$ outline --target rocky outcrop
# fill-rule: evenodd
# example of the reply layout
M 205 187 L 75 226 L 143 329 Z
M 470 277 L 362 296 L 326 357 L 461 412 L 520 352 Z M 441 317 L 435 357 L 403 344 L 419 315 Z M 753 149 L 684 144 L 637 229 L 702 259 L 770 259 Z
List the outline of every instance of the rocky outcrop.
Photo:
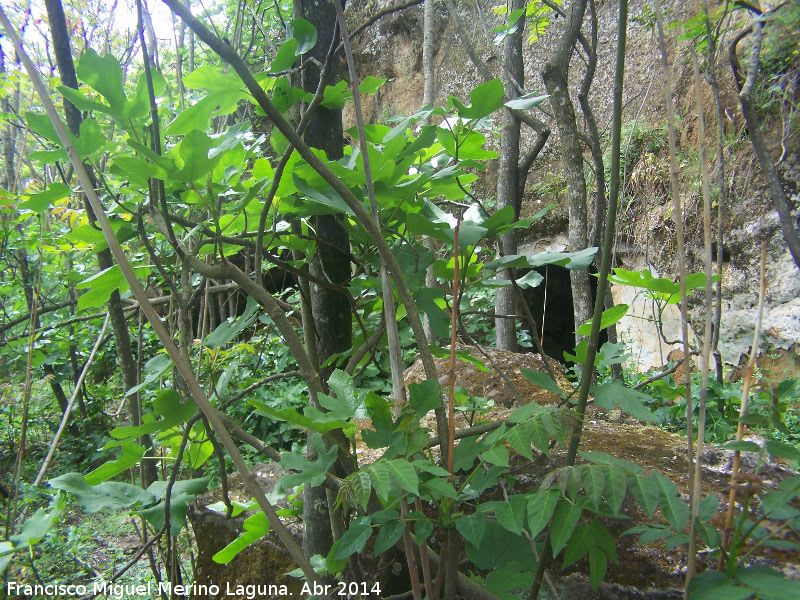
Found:
M 763 325 L 767 352 L 780 357 L 782 376 L 798 375 L 800 365 L 800 275 L 786 249 L 772 204 L 746 138 L 729 65 L 723 51 L 718 66 L 725 132 L 731 141 L 726 148 L 730 194 L 724 223 L 723 316 L 720 347 L 724 363 L 735 366 L 745 362 L 752 343 L 758 287 L 758 265 L 761 245 L 769 244 L 767 305 Z M 366 30 L 356 45 L 360 77 L 372 75 L 389 79 L 374 98 L 366 99 L 368 118 L 379 122 L 398 114 L 409 114 L 422 107 L 422 7 L 415 6 L 385 17 Z M 643 186 L 626 188 L 621 211 L 617 264 L 629 268 L 648 268 L 664 277 L 677 276 L 671 203 L 667 195 L 668 170 L 665 151 L 657 151 L 647 169 L 639 168 Z M 630 1 L 623 120 L 631 129 L 663 128 L 665 120 L 659 58 L 650 3 L 643 0 Z M 685 53 L 688 42 L 678 42 L 679 27 L 667 30 L 676 109 L 681 121 L 681 172 L 690 273 L 702 270 L 702 217 L 697 160 L 697 134 L 691 61 Z M 567 213 L 555 130 L 529 176 L 521 215 L 531 216 L 546 204 L 555 201 L 556 207 L 523 236 L 520 245 L 523 252 L 539 252 L 554 245 L 567 250 Z M 450 95 L 467 100 L 471 89 L 482 82 L 442 2 L 436 2 L 434 31 L 436 104 L 445 106 Z M 598 69 L 589 99 L 601 131 L 610 127 L 614 57 L 617 26 L 617 2 L 598 2 Z M 638 313 L 618 323 L 624 339 L 632 343 L 632 356 L 642 358 L 630 366 L 642 370 L 659 365 L 673 347 L 659 340 L 659 332 L 641 318 L 648 311 L 639 300 Z M 501 18 L 473 4 L 458 3 L 471 42 L 494 75 L 502 75 L 497 56 L 501 49 L 488 42 Z M 540 72 L 553 49 L 562 21 L 551 15 L 550 23 L 535 42 L 525 44 L 526 91 L 544 90 Z M 775 157 L 785 153 L 783 176 L 790 191 L 797 192 L 800 175 L 800 148 L 792 147 L 782 154 L 779 139 L 772 139 Z M 699 12 L 700 2 L 665 1 L 664 10 L 673 23 L 686 20 Z M 703 82 L 707 139 L 715 147 L 716 125 L 709 87 Z M 492 164 L 473 190 L 484 199 L 495 196 L 496 178 Z M 697 336 L 701 338 L 706 316 L 700 292 L 694 294 L 691 320 Z M 355 0 L 348 5 L 353 14 L 363 16 L 390 4 L 388 0 Z M 571 65 L 570 86 L 576 99 L 584 66 L 576 52 Z M 633 168 L 647 158 L 645 149 L 636 147 L 630 130 L 625 139 Z M 668 341 L 681 337 L 673 314 L 662 329 Z M 632 300 L 633 294 L 617 288 L 614 298 Z M 549 115 L 542 111 L 538 116 L 552 125 Z M 796 195 L 790 199 L 796 208 L 800 200 Z

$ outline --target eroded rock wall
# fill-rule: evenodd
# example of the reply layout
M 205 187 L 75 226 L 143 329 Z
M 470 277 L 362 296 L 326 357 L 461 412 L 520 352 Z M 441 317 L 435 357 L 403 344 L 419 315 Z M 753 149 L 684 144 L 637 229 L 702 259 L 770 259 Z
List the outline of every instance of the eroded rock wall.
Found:
M 786 250 L 774 210 L 744 130 L 731 70 L 723 51 L 718 66 L 726 136 L 738 141 L 727 148 L 729 197 L 724 224 L 727 261 L 723 270 L 723 315 L 720 346 L 725 364 L 741 365 L 750 353 L 756 316 L 760 247 L 768 244 L 767 301 L 763 323 L 765 348 L 780 355 L 780 369 L 787 375 L 800 373 L 800 273 Z M 367 99 L 365 111 L 373 123 L 398 114 L 410 114 L 423 106 L 422 51 L 422 5 L 384 17 L 365 32 L 356 45 L 359 77 L 370 75 L 389 79 L 374 98 Z M 663 277 L 677 276 L 671 202 L 664 182 L 668 181 L 666 154 L 662 151 L 642 178 L 651 185 L 633 191 L 631 199 L 623 201 L 626 214 L 619 226 L 618 266 L 633 268 L 648 266 Z M 634 0 L 630 3 L 623 120 L 630 127 L 664 127 L 665 115 L 659 55 L 653 29 L 653 14 L 649 1 Z M 682 189 L 690 271 L 702 271 L 702 203 L 699 178 L 688 163 L 697 153 L 697 123 L 691 67 L 686 42 L 677 41 L 681 29 L 667 30 L 675 111 L 680 116 Z M 537 252 L 554 245 L 568 249 L 566 200 L 556 131 L 529 174 L 522 214 L 528 217 L 553 200 L 557 207 L 521 239 L 522 251 Z M 467 100 L 471 89 L 482 82 L 442 1 L 436 2 L 434 31 L 436 104 L 444 106 L 451 95 Z M 589 98 L 601 132 L 610 129 L 618 3 L 608 0 L 598 4 L 598 68 Z M 495 77 L 502 75 L 498 58 L 503 49 L 488 42 L 501 19 L 492 13 L 490 4 L 457 3 L 468 36 Z M 643 357 L 634 367 L 644 370 L 657 364 L 670 350 L 652 324 L 640 318 L 647 311 L 638 298 L 639 314 L 619 322 L 624 335 L 633 345 L 633 355 Z M 551 23 L 536 41 L 525 44 L 526 91 L 544 91 L 541 72 L 554 47 L 564 20 L 551 15 Z M 664 9 L 671 21 L 683 21 L 700 11 L 700 2 L 665 1 Z M 792 148 L 782 172 L 791 194 L 797 192 L 800 175 L 798 148 Z M 709 86 L 702 83 L 708 144 L 716 146 L 716 124 Z M 472 189 L 484 199 L 495 196 L 496 165 L 490 164 L 486 174 Z M 691 321 L 697 337 L 702 337 L 705 316 L 700 292 L 692 298 Z M 387 0 L 355 0 L 350 7 L 354 15 L 368 15 L 390 4 Z M 570 84 L 577 108 L 577 92 L 584 70 L 584 63 L 576 53 L 571 63 Z M 673 314 L 662 329 L 668 341 L 681 337 Z M 630 290 L 615 289 L 616 300 L 633 299 Z M 552 125 L 547 104 L 537 116 Z M 799 197 L 792 195 L 793 206 L 798 207 Z M 527 131 L 528 144 L 534 137 Z

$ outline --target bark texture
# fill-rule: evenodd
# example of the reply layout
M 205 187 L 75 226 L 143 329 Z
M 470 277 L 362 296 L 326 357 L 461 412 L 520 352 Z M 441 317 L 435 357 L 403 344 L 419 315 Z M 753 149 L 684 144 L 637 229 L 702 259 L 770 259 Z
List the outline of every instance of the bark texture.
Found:
M 559 133 L 565 178 L 568 187 L 570 251 L 574 252 L 588 248 L 587 212 L 587 187 L 583 169 L 583 156 L 574 106 L 569 94 L 568 83 L 569 64 L 581 29 L 588 0 L 575 0 L 569 7 L 566 21 L 555 51 L 543 69 L 542 76 L 550 98 L 552 110 Z M 592 317 L 593 307 L 589 276 L 587 270 L 570 270 L 575 323 L 576 328 Z M 576 334 L 576 344 L 585 338 Z
M 309 285 L 317 356 L 321 366 L 333 355 L 350 349 L 352 345 L 352 318 L 348 298 L 341 293 L 313 284 Z M 350 277 L 349 236 L 337 215 L 322 215 L 314 219 L 317 242 L 317 253 L 312 266 L 312 275 L 337 283 L 346 283 Z M 295 5 L 296 14 L 306 19 L 316 28 L 318 37 L 317 44 L 307 55 L 302 74 L 302 88 L 314 94 L 320 82 L 320 65 L 325 63 L 327 52 L 334 38 L 338 33 L 336 26 L 337 16 L 335 6 L 326 0 L 303 0 Z M 303 548 L 306 556 L 327 555 L 333 543 L 331 512 L 325 487 L 306 486 L 304 494 L 304 533 Z M 329 159 L 336 160 L 343 156 L 343 132 L 341 111 L 320 107 L 309 123 L 304 135 L 305 142 L 311 147 L 323 150 Z M 333 67 L 326 85 L 334 85 L 339 79 L 339 70 Z M 321 376 L 326 382 L 333 368 L 329 366 L 321 369 Z
M 498 210 L 512 205 L 517 213 L 520 202 L 518 182 L 519 178 L 520 134 L 521 123 L 517 117 L 509 111 L 504 111 L 497 193 L 497 202 Z M 507 316 L 515 315 L 516 296 L 514 288 L 510 286 L 497 289 L 495 309 L 496 315 L 496 345 L 500 350 L 517 351 L 516 320 Z M 517 21 L 518 29 L 504 39 L 505 85 L 506 96 L 510 99 L 519 96 L 515 82 L 524 87 L 524 67 L 522 51 L 522 40 L 524 21 L 524 16 Z M 513 230 L 499 237 L 499 249 L 501 255 L 512 255 L 517 253 L 517 231 Z M 512 0 L 509 12 L 522 8 L 526 4 L 521 0 Z M 511 280 L 515 278 L 514 269 L 508 269 L 501 274 L 502 279 Z

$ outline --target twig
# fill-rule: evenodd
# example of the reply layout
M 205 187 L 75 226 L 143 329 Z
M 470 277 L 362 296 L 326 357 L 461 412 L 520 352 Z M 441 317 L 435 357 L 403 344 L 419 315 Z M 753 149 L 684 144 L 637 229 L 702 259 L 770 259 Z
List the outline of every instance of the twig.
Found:
M 80 394 L 80 388 L 88 373 L 89 368 L 102 344 L 105 332 L 109 323 L 109 315 L 107 314 L 104 322 L 95 344 L 75 384 L 73 393 L 64 411 L 59 427 L 54 436 L 47 454 L 33 483 L 34 486 L 38 486 L 41 482 L 53 458 L 62 434 L 66 427 L 73 407 L 76 400 Z
M 681 331 L 685 357 L 690 356 L 690 349 L 688 327 L 689 323 L 686 278 L 686 259 L 683 224 L 683 209 L 680 194 L 680 187 L 678 175 L 676 130 L 670 71 L 664 33 L 663 14 L 661 0 L 655 0 L 655 8 L 657 23 L 658 41 L 661 54 L 663 75 L 663 88 L 667 113 L 670 166 L 670 189 L 673 205 L 673 217 L 675 222 L 680 283 L 681 305 Z M 685 372 L 685 388 L 687 427 L 687 458 L 691 470 L 694 466 L 693 423 L 691 393 L 691 369 L 687 368 Z M 693 480 L 693 472 L 690 472 L 690 488 Z

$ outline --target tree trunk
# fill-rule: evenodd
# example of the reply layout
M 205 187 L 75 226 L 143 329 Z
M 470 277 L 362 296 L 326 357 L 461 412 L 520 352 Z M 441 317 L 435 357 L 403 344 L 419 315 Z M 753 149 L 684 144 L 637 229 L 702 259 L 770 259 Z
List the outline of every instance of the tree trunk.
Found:
M 583 170 L 583 156 L 574 107 L 569 94 L 568 83 L 569 64 L 583 21 L 588 0 L 576 0 L 570 5 L 568 17 L 555 51 L 543 69 L 542 76 L 550 98 L 552 108 L 560 138 L 565 178 L 568 186 L 569 216 L 569 234 L 570 252 L 581 251 L 588 246 L 587 217 L 587 188 Z M 573 299 L 575 326 L 577 328 L 591 318 L 593 313 L 592 295 L 589 280 L 589 273 L 585 270 L 570 270 Z M 576 344 L 586 337 L 576 335 Z
M 4 166 L 2 184 L 3 188 L 12 192 L 15 184 L 15 171 L 14 167 L 15 151 L 15 131 L 12 127 L 10 121 L 4 125 L 0 131 L 0 141 L 2 141 L 3 149 Z M 4 95 L 0 100 L 0 111 L 6 114 L 12 114 L 12 108 L 8 96 Z M 0 73 L 5 73 L 7 70 L 5 64 L 5 53 L 0 45 Z
M 333 355 L 350 349 L 352 345 L 352 319 L 350 305 L 347 296 L 311 283 L 310 294 L 317 355 L 321 366 Z M 350 279 L 349 236 L 337 215 L 324 215 L 314 218 L 317 240 L 317 254 L 312 265 L 312 274 L 337 283 L 345 283 Z M 306 60 L 302 73 L 302 86 L 305 91 L 314 93 L 319 85 L 320 65 L 325 63 L 327 53 L 336 31 L 337 11 L 332 3 L 303 0 L 295 5 L 296 15 L 305 18 L 316 28 L 318 37 L 316 45 L 306 56 Z M 303 550 L 308 557 L 317 554 L 326 556 L 333 544 L 332 526 L 330 513 L 333 507 L 329 506 L 325 488 L 306 486 L 303 512 L 304 530 Z M 304 135 L 305 142 L 310 146 L 324 151 L 329 159 L 337 160 L 343 156 L 343 132 L 341 111 L 320 107 L 309 123 Z M 338 69 L 333 68 L 326 85 L 334 85 L 339 79 Z M 321 369 L 321 378 L 326 382 L 333 369 L 329 366 Z
M 520 121 L 509 111 L 504 111 L 501 138 L 500 164 L 497 188 L 497 202 L 498 210 L 510 206 L 515 207 L 515 214 L 521 199 L 518 195 L 519 163 L 520 153 Z M 508 317 L 515 314 L 516 296 L 513 286 L 497 288 L 495 305 L 496 321 L 496 348 L 517 352 L 516 320 Z M 522 51 L 524 16 L 517 21 L 518 29 L 504 39 L 505 85 L 506 95 L 510 100 L 518 96 L 518 90 L 514 82 L 524 87 L 524 65 Z M 500 255 L 512 255 L 517 253 L 517 242 L 516 229 L 500 236 L 498 242 Z M 524 7 L 524 0 L 512 0 L 508 13 Z M 510 281 L 516 277 L 514 269 L 507 269 L 499 277 Z
M 754 40 L 752 45 L 750 65 L 747 78 L 743 85 L 738 76 L 740 67 L 735 48 L 747 30 L 743 31 L 729 46 L 729 55 L 734 71 L 734 75 L 740 90 L 739 99 L 751 142 L 765 178 L 778 215 L 785 242 L 796 264 L 800 269 L 800 237 L 795 227 L 792 211 L 781 181 L 763 138 L 757 112 L 751 97 L 752 90 L 759 71 L 759 58 L 762 34 L 762 23 L 756 20 L 753 26 Z
M 138 383 L 136 363 L 131 348 L 131 341 L 127 321 L 124 315 L 119 291 L 115 290 L 111 295 L 108 304 L 109 316 L 114 336 L 123 394 Z M 62 83 L 66 86 L 77 90 L 78 84 L 63 7 L 60 0 L 45 0 L 55 57 Z M 78 137 L 82 118 L 80 112 L 65 97 L 64 107 L 68 128 L 74 136 Z M 142 486 L 146 488 L 158 478 L 155 461 L 146 460 L 141 463 Z M 136 395 L 127 397 L 127 405 L 131 426 L 141 425 L 141 408 L 136 399 Z M 97 252 L 98 268 L 104 270 L 113 266 L 113 260 L 109 249 Z M 140 441 L 148 450 L 153 446 L 150 436 L 144 436 Z M 87 213 L 91 221 L 95 220 L 94 212 L 87 206 Z

